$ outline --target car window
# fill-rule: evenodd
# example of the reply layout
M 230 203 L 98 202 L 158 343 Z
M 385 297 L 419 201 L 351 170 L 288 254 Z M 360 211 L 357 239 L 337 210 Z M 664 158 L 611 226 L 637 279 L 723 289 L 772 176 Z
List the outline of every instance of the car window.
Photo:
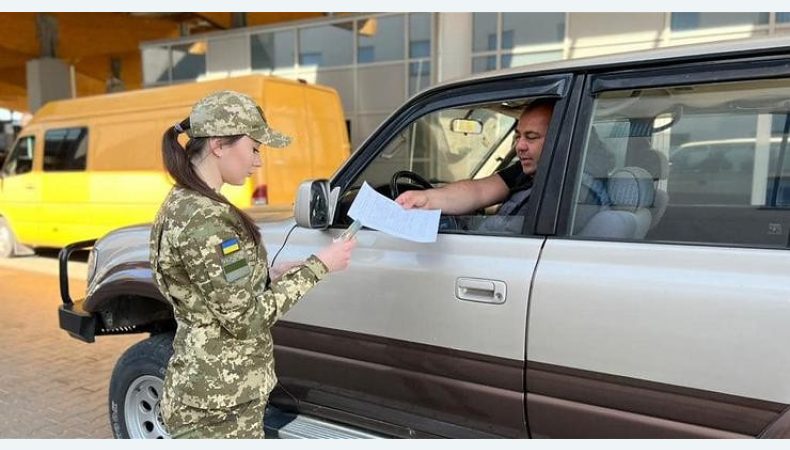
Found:
M 575 189 L 571 234 L 586 237 L 787 247 L 790 222 L 790 160 L 787 141 L 790 118 L 789 89 L 783 81 L 768 80 L 636 90 L 604 92 L 595 99 L 593 116 Z
M 85 170 L 88 144 L 88 128 L 64 128 L 62 129 L 48 130 L 45 135 L 44 156 L 44 162 L 43 167 L 44 171 L 76 171 Z
M 366 182 L 388 197 L 393 199 L 407 190 L 439 186 L 461 180 L 483 178 L 513 163 L 513 130 L 527 99 L 444 109 L 425 115 L 413 122 L 392 138 L 389 142 L 340 197 L 338 212 L 335 223 L 342 224 L 351 222 L 345 213 L 361 185 Z M 502 227 L 494 227 L 493 220 L 487 220 L 495 212 L 496 208 L 462 216 L 443 216 L 439 232 L 483 233 L 488 234 L 520 234 L 524 220 L 522 216 L 516 215 L 508 220 L 507 231 Z
M 33 167 L 33 163 L 35 144 L 35 136 L 23 136 L 18 139 L 16 144 L 5 160 L 2 170 L 3 176 L 10 176 L 23 174 L 31 171 Z

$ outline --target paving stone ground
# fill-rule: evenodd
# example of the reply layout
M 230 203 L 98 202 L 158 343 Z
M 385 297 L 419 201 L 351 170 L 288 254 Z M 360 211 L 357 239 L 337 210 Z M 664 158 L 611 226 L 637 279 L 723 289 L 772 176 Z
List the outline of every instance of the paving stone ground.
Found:
M 57 308 L 60 302 L 56 260 L 49 258 L 22 258 L 16 262 L 12 259 L 0 263 L 0 438 L 112 438 L 109 422 L 107 400 L 110 374 L 116 361 L 126 348 L 148 336 L 143 334 L 101 337 L 94 343 L 88 344 L 72 338 L 58 326 Z M 84 265 L 77 264 L 74 273 L 77 278 L 71 282 L 71 291 L 75 297 L 84 291 Z

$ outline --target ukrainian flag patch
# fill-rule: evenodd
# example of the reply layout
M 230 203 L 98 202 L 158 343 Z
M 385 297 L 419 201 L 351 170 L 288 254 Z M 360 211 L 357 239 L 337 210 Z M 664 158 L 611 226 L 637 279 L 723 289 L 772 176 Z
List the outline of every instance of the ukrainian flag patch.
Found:
M 238 240 L 237 238 L 233 238 L 222 242 L 220 245 L 222 255 L 225 256 L 232 254 L 240 249 Z
M 219 252 L 221 256 L 221 264 L 226 281 L 231 282 L 241 279 L 250 274 L 251 272 L 248 262 L 244 256 L 244 252 L 240 252 L 240 245 L 238 239 L 234 238 L 222 242 L 218 247 Z

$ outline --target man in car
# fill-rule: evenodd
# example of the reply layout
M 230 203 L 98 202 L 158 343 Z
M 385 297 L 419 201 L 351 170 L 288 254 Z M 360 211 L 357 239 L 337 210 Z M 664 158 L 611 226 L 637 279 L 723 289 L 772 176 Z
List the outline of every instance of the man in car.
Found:
M 454 215 L 467 215 L 477 210 L 502 203 L 496 215 L 504 218 L 508 216 L 523 216 L 529 196 L 554 106 L 554 99 L 538 99 L 528 104 L 519 117 L 514 136 L 515 141 L 514 146 L 519 162 L 486 177 L 473 180 L 461 180 L 434 189 L 406 191 L 394 200 L 406 209 L 441 209 L 443 214 Z M 486 224 L 482 229 L 487 228 L 491 231 L 504 231 L 506 221 L 502 220 Z

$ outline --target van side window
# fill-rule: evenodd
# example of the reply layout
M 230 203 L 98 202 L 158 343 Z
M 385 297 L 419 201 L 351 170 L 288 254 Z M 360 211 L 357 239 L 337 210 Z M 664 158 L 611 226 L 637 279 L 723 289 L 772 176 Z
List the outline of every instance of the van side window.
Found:
M 760 247 L 787 247 L 790 228 L 790 149 L 788 143 L 790 124 L 790 89 L 785 81 L 766 80 L 659 88 L 650 90 L 606 92 L 597 97 L 577 183 L 572 216 L 571 234 L 584 237 L 740 245 Z M 593 206 L 590 197 L 605 197 L 605 206 Z
M 33 167 L 33 161 L 35 145 L 35 136 L 21 136 L 18 140 L 16 145 L 6 159 L 2 169 L 3 176 L 7 176 L 20 175 L 31 171 Z
M 86 164 L 88 141 L 88 128 L 65 128 L 61 129 L 48 130 L 45 134 L 44 156 L 43 171 L 76 171 L 85 170 Z

